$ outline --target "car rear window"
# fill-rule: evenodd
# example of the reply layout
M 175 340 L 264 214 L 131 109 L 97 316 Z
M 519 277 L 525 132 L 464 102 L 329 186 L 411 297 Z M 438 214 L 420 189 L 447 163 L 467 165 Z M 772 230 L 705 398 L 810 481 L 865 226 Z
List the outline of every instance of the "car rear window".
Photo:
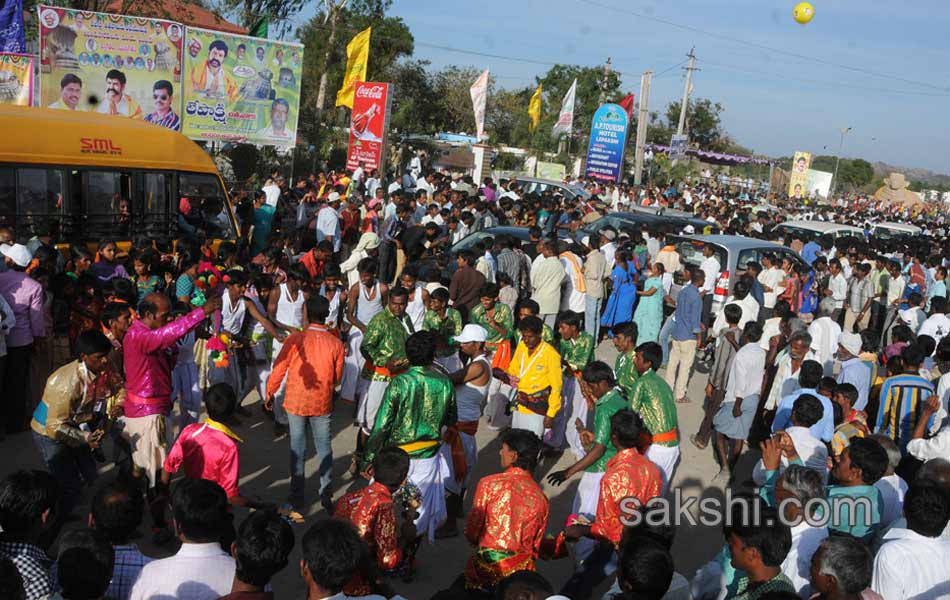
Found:
M 675 243 L 675 247 L 681 258 L 682 262 L 698 267 L 704 259 L 703 253 L 703 249 L 706 243 L 698 240 L 682 240 Z M 728 252 L 724 248 L 713 243 L 714 253 L 722 268 L 726 268 Z

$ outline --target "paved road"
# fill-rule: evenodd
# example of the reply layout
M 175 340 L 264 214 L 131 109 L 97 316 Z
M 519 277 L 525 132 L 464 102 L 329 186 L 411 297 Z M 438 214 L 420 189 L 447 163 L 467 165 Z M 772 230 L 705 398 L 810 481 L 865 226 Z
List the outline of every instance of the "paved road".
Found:
M 245 494 L 273 501 L 282 501 L 289 492 L 289 443 L 286 437 L 273 442 L 271 423 L 259 417 L 259 403 L 250 395 L 245 403 L 252 411 L 252 417 L 244 419 L 245 423 L 235 428 L 245 441 L 241 449 L 242 470 L 241 487 Z M 718 469 L 710 449 L 699 451 L 687 441 L 688 434 L 696 431 L 702 419 L 701 403 L 706 376 L 695 372 L 689 387 L 690 404 L 678 405 L 679 426 L 685 442 L 681 445 L 682 457 L 673 482 L 671 494 L 678 490 L 684 498 L 723 497 L 723 483 L 713 481 Z M 408 584 L 395 580 L 391 583 L 399 593 L 411 600 L 423 600 L 449 585 L 463 570 L 471 549 L 461 536 L 450 540 L 439 540 L 434 545 L 424 542 L 418 555 L 419 567 L 415 580 Z M 678 527 L 673 552 L 677 570 L 690 578 L 698 567 L 710 559 L 723 544 L 720 528 L 683 523 Z M 355 442 L 356 428 L 352 426 L 352 407 L 339 404 L 333 417 L 334 481 L 334 499 L 359 485 L 344 476 Z M 299 541 L 309 524 L 327 516 L 312 493 L 312 504 L 305 524 L 293 526 L 298 542 L 289 567 L 274 580 L 273 585 L 278 599 L 303 598 L 304 588 L 299 572 Z M 43 468 L 29 433 L 9 437 L 0 444 L 0 477 L 19 468 Z M 578 477 L 558 488 L 545 483 L 541 485 L 552 502 L 548 532 L 557 532 L 569 514 L 577 485 Z M 482 427 L 477 434 L 480 451 L 475 474 L 476 478 L 499 471 L 498 434 Z M 557 589 L 566 582 L 572 568 L 570 559 L 538 563 L 538 569 Z M 573 457 L 568 451 L 557 460 L 548 459 L 539 467 L 538 477 L 570 465 Z M 612 365 L 617 352 L 608 341 L 597 348 L 597 357 Z M 169 551 L 153 547 L 147 536 L 137 540 L 143 552 L 151 556 L 166 556 Z M 311 491 L 315 485 L 316 459 L 311 455 L 306 465 Z M 87 491 L 84 504 L 78 509 L 85 514 L 90 495 Z M 239 508 L 235 522 L 241 522 L 245 513 Z M 754 457 L 746 454 L 741 463 L 751 463 Z M 696 514 L 695 503 L 691 511 Z

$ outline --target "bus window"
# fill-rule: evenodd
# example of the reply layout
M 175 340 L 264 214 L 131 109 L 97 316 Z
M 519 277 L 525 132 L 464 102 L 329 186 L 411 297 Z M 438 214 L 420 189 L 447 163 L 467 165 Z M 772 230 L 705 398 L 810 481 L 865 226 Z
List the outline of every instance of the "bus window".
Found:
M 170 226 L 168 218 L 169 194 L 171 179 L 171 173 L 154 173 L 150 172 L 143 175 L 143 206 L 134 212 L 141 215 L 141 226 L 137 229 L 152 239 L 169 239 L 174 236 L 174 231 Z
M 64 175 L 62 171 L 50 169 L 20 168 L 17 175 L 17 228 L 20 236 L 28 238 L 35 235 L 48 234 L 58 240 L 59 228 L 64 211 Z
M 111 239 L 127 239 L 131 234 L 131 208 L 130 204 L 132 175 L 127 173 L 108 171 L 86 171 L 84 175 L 85 182 L 84 205 L 85 219 L 84 236 L 88 238 Z
M 0 167 L 0 224 L 5 225 L 14 225 L 16 214 L 16 183 L 15 170 L 12 168 Z
M 184 235 L 191 237 L 199 237 L 203 234 L 213 239 L 232 239 L 236 237 L 225 193 L 216 176 L 207 174 L 181 173 L 179 179 L 178 220 L 179 228 Z

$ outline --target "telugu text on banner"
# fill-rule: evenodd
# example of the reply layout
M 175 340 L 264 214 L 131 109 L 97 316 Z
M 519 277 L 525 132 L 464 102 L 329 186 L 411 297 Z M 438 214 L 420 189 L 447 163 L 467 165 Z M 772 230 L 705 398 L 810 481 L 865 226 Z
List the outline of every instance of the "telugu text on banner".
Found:
M 31 106 L 33 97 L 33 57 L 29 55 L 15 54 L 0 54 L 0 104 L 10 104 L 20 106 Z
M 188 27 L 185 41 L 183 133 L 193 139 L 220 140 L 286 147 L 295 146 L 299 109 L 300 87 L 303 57 L 303 45 L 267 40 Z
M 40 32 L 40 97 L 42 105 L 51 108 L 94 112 L 144 120 L 175 130 L 181 129 L 181 52 L 184 28 L 181 24 L 163 20 L 83 11 L 40 5 L 38 9 Z

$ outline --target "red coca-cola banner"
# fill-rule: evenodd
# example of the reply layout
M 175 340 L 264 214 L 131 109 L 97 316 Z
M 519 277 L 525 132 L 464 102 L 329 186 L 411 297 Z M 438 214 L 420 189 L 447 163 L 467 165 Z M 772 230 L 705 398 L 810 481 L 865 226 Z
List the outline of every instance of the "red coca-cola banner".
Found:
M 358 82 L 355 87 L 351 119 L 347 160 L 346 168 L 354 171 L 361 161 L 367 174 L 372 170 L 377 169 L 382 172 L 385 161 L 385 153 L 390 115 L 391 97 L 388 83 Z

